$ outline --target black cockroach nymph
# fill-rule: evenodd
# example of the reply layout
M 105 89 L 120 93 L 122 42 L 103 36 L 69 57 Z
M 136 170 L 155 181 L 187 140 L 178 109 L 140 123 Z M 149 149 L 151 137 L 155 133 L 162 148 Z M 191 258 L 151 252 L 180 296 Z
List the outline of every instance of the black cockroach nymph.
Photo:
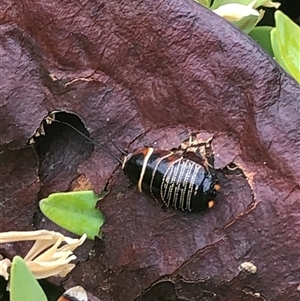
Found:
M 137 185 L 139 191 L 147 194 L 154 198 L 157 202 L 162 202 L 165 206 L 183 210 L 196 211 L 201 211 L 210 208 L 214 205 L 214 199 L 216 195 L 216 191 L 219 187 L 216 176 L 210 172 L 209 166 L 199 164 L 171 151 L 165 150 L 155 150 L 152 148 L 144 148 L 128 155 L 123 158 L 122 168 L 133 184 Z
M 174 152 L 166 150 L 155 150 L 149 147 L 129 153 L 119 147 L 106 135 L 111 143 L 124 155 L 123 161 L 106 150 L 103 146 L 98 144 L 93 140 L 86 136 L 71 125 L 65 122 L 58 121 L 71 127 L 114 158 L 121 164 L 124 172 L 133 184 L 137 186 L 139 191 L 147 194 L 168 207 L 172 207 L 176 209 L 195 211 L 201 211 L 210 208 L 214 205 L 214 199 L 216 195 L 216 190 L 221 189 L 217 182 L 217 178 L 213 171 L 211 172 L 213 168 L 207 163 L 199 164 Z

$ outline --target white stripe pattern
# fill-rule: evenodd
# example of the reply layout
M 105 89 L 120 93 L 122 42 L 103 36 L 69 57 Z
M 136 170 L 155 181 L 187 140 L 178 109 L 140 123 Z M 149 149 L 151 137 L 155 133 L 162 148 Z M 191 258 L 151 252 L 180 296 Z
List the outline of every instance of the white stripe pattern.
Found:
M 148 161 L 154 150 L 153 148 L 148 148 L 148 150 L 147 154 L 144 159 L 142 169 L 140 175 L 140 177 L 138 183 L 138 189 L 141 193 L 142 191 L 142 187 L 143 179 L 147 165 Z

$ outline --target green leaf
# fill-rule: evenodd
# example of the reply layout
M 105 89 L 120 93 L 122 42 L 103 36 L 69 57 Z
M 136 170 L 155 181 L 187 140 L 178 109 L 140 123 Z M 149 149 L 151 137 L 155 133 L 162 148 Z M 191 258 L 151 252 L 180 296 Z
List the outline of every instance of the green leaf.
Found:
M 196 0 L 194 1 L 200 4 L 205 7 L 209 8 L 211 4 L 211 0 Z
M 254 1 L 252 0 L 215 0 L 211 7 L 213 9 L 215 9 L 223 5 L 225 5 L 231 3 L 246 5 L 246 6 L 250 4 L 250 3 Z
M 249 33 L 262 18 L 264 14 L 263 10 L 258 11 L 248 6 L 237 3 L 230 3 L 221 6 L 216 9 L 213 10 L 215 13 L 229 21 L 233 24 L 238 28 L 246 33 Z
M 251 0 L 215 0 L 211 7 L 213 9 L 215 9 L 221 6 L 226 4 L 233 3 L 240 4 L 248 6 L 250 3 L 252 8 L 258 8 L 258 7 L 263 5 L 267 2 L 271 2 L 271 0 L 270 1 L 266 0 L 255 0 L 257 1 Z M 275 7 L 279 5 L 276 5 L 276 1 L 275 0 L 275 4 L 270 3 L 267 7 L 271 6 Z
M 280 7 L 281 3 L 277 1 L 273 0 L 257 0 L 254 6 L 252 7 L 256 8 L 260 6 L 276 8 L 276 9 Z
M 22 258 L 18 256 L 15 256 L 12 261 L 10 281 L 10 301 L 47 301 L 47 298 L 40 285 L 31 272 Z
M 232 22 L 235 26 L 244 32 L 248 34 L 248 33 L 252 31 L 256 24 L 261 20 L 262 16 L 260 17 L 252 15 L 248 15 L 250 16 L 243 17 L 242 19 L 235 21 Z
M 58 225 L 78 235 L 86 233 L 88 238 L 93 240 L 100 232 L 100 229 L 104 222 L 104 218 L 101 212 L 95 208 L 98 199 L 104 197 L 104 195 L 98 196 L 92 191 L 73 191 L 75 192 L 57 193 L 49 195 L 48 198 L 42 199 L 39 204 L 40 208 L 44 215 Z
M 255 27 L 249 34 L 249 36 L 253 39 L 266 51 L 267 51 L 272 58 L 274 57 L 274 54 L 272 49 L 270 32 L 274 28 L 270 26 L 257 26 L 259 27 Z
M 271 32 L 271 42 L 276 61 L 293 77 L 295 78 L 298 83 L 300 83 L 300 46 L 299 42 L 300 38 L 300 27 L 288 18 L 285 14 L 280 11 L 275 11 L 275 22 L 276 26 Z

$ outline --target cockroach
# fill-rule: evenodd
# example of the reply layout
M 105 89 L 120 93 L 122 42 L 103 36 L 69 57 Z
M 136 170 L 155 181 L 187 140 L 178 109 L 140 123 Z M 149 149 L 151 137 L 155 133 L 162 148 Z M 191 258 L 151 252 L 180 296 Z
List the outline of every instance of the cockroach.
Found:
M 139 191 L 145 193 L 164 205 L 176 209 L 194 211 L 201 211 L 213 207 L 217 191 L 220 187 L 212 167 L 207 163 L 200 164 L 172 151 L 166 150 L 154 150 L 154 148 L 149 147 L 138 150 L 132 153 L 127 152 L 115 144 L 111 138 L 107 135 L 106 136 L 116 149 L 124 155 L 123 160 L 121 160 L 102 146 L 82 133 L 70 124 L 62 121 L 58 121 L 69 126 L 114 158 L 121 164 L 124 172 L 132 183 L 137 186 Z
M 147 194 L 151 196 L 158 202 L 162 202 L 165 206 L 183 210 L 195 211 L 199 211 L 211 208 L 214 204 L 214 200 L 218 186 L 216 176 L 210 172 L 209 166 L 199 164 L 193 161 L 171 151 L 165 150 L 155 150 L 152 148 L 144 148 L 128 155 L 123 158 L 122 168 L 125 173 L 133 184 L 137 185 L 139 191 Z

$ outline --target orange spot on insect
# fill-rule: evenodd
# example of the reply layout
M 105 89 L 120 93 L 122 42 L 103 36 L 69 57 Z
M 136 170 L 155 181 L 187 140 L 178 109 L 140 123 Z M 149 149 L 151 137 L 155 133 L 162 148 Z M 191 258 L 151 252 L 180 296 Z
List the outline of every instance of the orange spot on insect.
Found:
M 209 209 L 213 207 L 215 202 L 212 200 L 211 199 L 208 203 L 208 207 Z
M 70 300 L 68 296 L 62 296 L 56 301 L 70 301 Z
M 215 184 L 214 187 L 215 190 L 218 191 L 222 188 L 221 187 L 219 184 Z

